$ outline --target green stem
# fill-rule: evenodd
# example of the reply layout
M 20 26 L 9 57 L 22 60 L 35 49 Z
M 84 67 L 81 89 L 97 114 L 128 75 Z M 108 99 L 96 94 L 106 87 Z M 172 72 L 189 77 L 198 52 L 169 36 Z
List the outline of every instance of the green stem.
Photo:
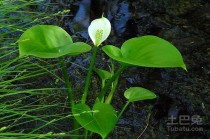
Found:
M 112 82 L 114 82 L 120 75 L 125 69 L 127 66 L 121 65 L 121 66 L 117 71 L 112 77 L 106 84 L 102 90 L 101 91 L 98 98 L 99 98 L 99 99 L 101 102 L 103 98 L 109 87 L 111 86 Z
M 70 82 L 68 75 L 67 69 L 64 59 L 64 57 L 60 57 L 62 58 L 59 58 L 62 70 L 62 72 L 64 77 L 65 83 L 67 90 L 69 102 L 69 106 L 72 107 L 74 105 L 74 101 L 73 94 Z
M 77 123 L 76 119 L 73 119 L 73 130 L 72 134 L 74 135 L 73 138 L 74 139 L 78 139 L 79 135 L 79 130 L 80 126 L 78 122 Z
M 94 49 L 90 64 L 89 69 L 88 67 L 88 72 L 86 77 L 85 86 L 81 102 L 83 104 L 85 104 L 88 93 L 88 89 L 90 84 L 90 80 L 92 75 L 93 68 L 95 61 L 98 48 L 99 47 L 94 46 Z
M 112 99 L 118 83 L 119 76 L 118 76 L 113 83 L 112 88 L 111 86 L 111 90 L 105 102 L 105 103 L 110 104 Z M 111 72 L 112 76 L 114 75 L 114 71 L 115 67 L 114 69 L 114 64 L 112 60 L 113 59 L 110 59 L 111 63 Z
M 125 104 L 117 118 L 119 119 L 117 120 L 119 120 L 123 113 L 126 109 L 130 103 L 131 102 L 127 101 L 126 104 Z
M 84 139 L 88 139 L 88 135 L 89 131 L 85 129 L 84 133 L 85 131 L 85 135 Z
M 102 80 L 101 84 L 102 82 L 101 89 L 103 89 L 105 85 L 105 80 Z
M 64 57 L 60 57 L 62 58 L 59 58 L 63 74 L 67 90 L 68 94 L 69 102 L 70 109 L 73 105 L 74 107 L 74 100 L 73 93 L 70 82 L 68 75 L 67 69 L 64 59 Z M 76 135 L 72 137 L 75 139 L 78 139 L 79 131 L 80 130 L 76 130 L 74 129 L 80 128 L 79 127 L 79 125 L 77 121 L 76 120 L 75 118 L 73 121 L 73 129 L 75 130 L 74 133 L 73 131 L 73 135 Z
M 111 90 L 107 98 L 105 103 L 110 104 L 113 97 L 114 93 L 116 90 L 118 82 L 119 77 L 119 75 L 115 81 L 114 80 L 113 87 L 112 86 Z

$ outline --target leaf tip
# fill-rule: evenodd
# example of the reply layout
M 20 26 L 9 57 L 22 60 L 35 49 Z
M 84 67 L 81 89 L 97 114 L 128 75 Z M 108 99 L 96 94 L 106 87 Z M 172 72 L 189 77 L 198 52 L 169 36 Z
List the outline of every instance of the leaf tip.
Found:
M 188 71 L 186 66 L 183 62 L 183 65 L 180 67 L 186 71 Z

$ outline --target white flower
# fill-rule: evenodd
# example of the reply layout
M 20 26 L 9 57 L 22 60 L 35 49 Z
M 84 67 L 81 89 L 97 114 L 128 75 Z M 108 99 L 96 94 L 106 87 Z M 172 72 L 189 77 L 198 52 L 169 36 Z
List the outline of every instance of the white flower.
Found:
M 104 17 L 101 18 L 97 19 L 96 19 L 92 21 L 88 29 L 88 32 L 90 37 L 94 44 L 94 45 L 98 47 L 101 43 L 107 39 L 111 31 L 111 25 L 108 19 Z

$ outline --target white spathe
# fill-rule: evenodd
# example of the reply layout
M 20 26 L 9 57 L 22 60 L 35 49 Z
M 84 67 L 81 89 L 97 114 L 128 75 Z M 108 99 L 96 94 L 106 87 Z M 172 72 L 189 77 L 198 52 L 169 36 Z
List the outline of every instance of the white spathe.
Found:
M 98 47 L 101 43 L 107 39 L 111 31 L 111 26 L 110 22 L 107 18 L 103 17 L 102 18 L 96 19 L 92 21 L 88 29 L 88 32 L 90 37 L 94 44 L 94 45 Z

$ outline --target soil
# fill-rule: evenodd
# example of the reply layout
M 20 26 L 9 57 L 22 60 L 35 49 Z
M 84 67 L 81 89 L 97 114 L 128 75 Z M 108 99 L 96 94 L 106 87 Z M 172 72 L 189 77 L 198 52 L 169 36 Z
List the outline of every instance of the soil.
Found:
M 210 111 L 210 51 L 210 5 L 209 1 L 201 0 L 187 0 L 183 1 L 159 0 L 134 0 L 130 1 L 122 0 L 85 0 L 81 1 L 76 1 L 71 4 L 71 11 L 73 15 L 71 18 L 65 18 L 62 25 L 77 39 L 91 43 L 88 36 L 87 31 L 90 21 L 96 18 L 101 17 L 102 13 L 111 21 L 112 27 L 112 32 L 108 39 L 104 44 L 113 44 L 118 47 L 126 40 L 133 37 L 148 35 L 155 35 L 165 39 L 174 44 L 181 53 L 187 66 L 187 72 L 181 69 L 168 69 L 146 68 L 138 67 L 127 69 L 121 76 L 118 89 L 113 100 L 113 104 L 117 110 L 120 110 L 126 101 L 123 95 L 124 89 L 134 86 L 140 86 L 154 91 L 158 96 L 157 100 L 138 102 L 133 103 L 127 110 L 119 121 L 114 131 L 109 138 L 130 139 L 142 138 L 147 139 L 155 138 L 160 139 L 176 138 L 189 139 L 187 138 L 203 139 L 210 138 Z M 183 127 L 180 118 L 185 117 L 190 118 L 185 122 L 191 125 L 184 126 L 190 129 L 194 128 L 202 128 L 202 131 L 170 131 L 169 127 L 170 119 L 173 115 L 177 124 L 172 127 Z M 96 66 L 100 68 L 104 67 L 107 68 L 109 61 L 107 56 L 102 51 L 97 55 L 103 59 L 97 59 Z M 199 116 L 202 121 L 202 125 L 193 125 L 192 120 L 195 115 Z M 84 62 L 90 59 L 87 55 L 85 60 L 77 59 L 74 62 L 86 67 L 88 63 Z M 95 75 L 92 83 L 97 83 L 98 79 Z M 94 90 L 100 89 L 97 86 Z M 75 79 L 76 82 L 80 82 Z

